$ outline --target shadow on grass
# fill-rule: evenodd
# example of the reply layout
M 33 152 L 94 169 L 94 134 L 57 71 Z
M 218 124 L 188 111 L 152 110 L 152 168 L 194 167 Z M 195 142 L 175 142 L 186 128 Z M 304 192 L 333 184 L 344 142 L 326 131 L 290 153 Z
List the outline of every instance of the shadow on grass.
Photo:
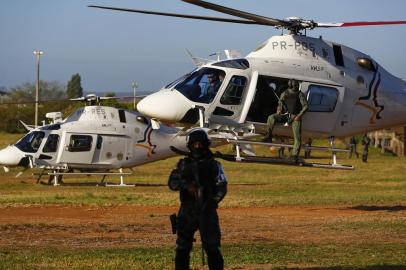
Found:
M 277 269 L 300 270 L 402 270 L 406 269 L 406 265 L 388 265 L 382 264 L 384 265 L 377 265 L 358 267 L 347 267 L 343 266 L 329 267 L 313 267 L 293 268 L 274 268 Z
M 64 182 L 60 183 L 60 186 L 77 187 L 86 187 L 91 186 L 89 187 L 98 186 L 105 187 L 107 183 L 107 185 L 117 185 L 120 183 L 118 182 L 107 182 L 101 183 L 100 181 L 98 182 L 90 182 L 72 183 Z M 129 182 L 124 184 L 133 185 L 136 187 L 156 187 L 167 186 L 166 184 L 150 183 L 137 183 Z M 42 180 L 39 184 L 52 186 L 53 185 L 43 181 Z
M 268 183 L 228 183 L 228 186 L 264 186 L 269 185 Z
M 391 206 L 372 206 L 360 205 L 358 206 L 350 207 L 349 209 L 365 211 L 384 211 L 393 212 L 406 211 L 406 206 L 399 205 Z M 405 270 L 406 268 L 406 267 L 404 268 Z

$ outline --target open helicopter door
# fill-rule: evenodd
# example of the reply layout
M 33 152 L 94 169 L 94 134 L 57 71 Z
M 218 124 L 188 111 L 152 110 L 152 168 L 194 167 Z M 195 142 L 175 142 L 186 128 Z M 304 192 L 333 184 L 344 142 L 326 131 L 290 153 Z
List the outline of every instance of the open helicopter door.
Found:
M 251 82 L 247 93 L 246 98 L 244 102 L 244 106 L 243 106 L 239 122 L 241 123 L 245 122 L 247 116 L 252 104 L 254 97 L 256 93 L 256 88 L 259 74 L 258 71 L 254 71 L 252 74 Z
M 255 71 L 250 77 L 249 74 L 242 72 L 233 72 L 226 77 L 227 83 L 225 89 L 217 101 L 213 103 L 208 112 L 208 115 L 211 115 L 211 119 L 216 123 L 216 119 L 227 118 L 237 122 L 242 123 L 246 116 L 247 111 L 255 93 L 255 88 L 257 81 L 258 76 L 258 72 Z M 241 122 L 242 117 L 244 118 Z
M 60 158 L 60 162 L 64 163 L 83 164 L 91 164 L 95 150 L 97 142 L 97 135 L 93 134 L 66 133 L 63 140 L 64 146 L 62 154 Z
M 343 101 L 345 88 L 340 86 L 334 86 L 311 82 L 301 82 L 301 90 L 306 96 L 309 106 L 308 112 L 304 115 L 303 126 L 307 131 L 327 135 L 331 134 L 334 130 L 339 117 Z

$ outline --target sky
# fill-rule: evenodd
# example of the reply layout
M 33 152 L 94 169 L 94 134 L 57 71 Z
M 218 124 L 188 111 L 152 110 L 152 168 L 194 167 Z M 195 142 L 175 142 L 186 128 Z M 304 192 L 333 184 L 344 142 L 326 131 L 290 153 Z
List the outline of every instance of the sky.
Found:
M 82 86 L 86 92 L 132 92 L 131 85 L 134 80 L 138 83 L 140 91 L 154 92 L 194 68 L 185 50 L 187 48 L 199 57 L 208 58 L 210 54 L 227 49 L 236 49 L 246 55 L 264 41 L 274 35 L 280 35 L 281 31 L 271 27 L 243 25 L 193 20 L 102 10 L 86 7 L 91 4 L 128 8 L 211 16 L 228 16 L 188 4 L 177 0 L 0 0 L 0 85 L 9 88 L 28 82 L 34 82 L 36 78 L 36 65 L 33 51 L 37 49 L 44 51 L 41 61 L 41 79 L 48 81 L 58 81 L 65 86 L 75 72 L 82 76 Z M 288 1 L 266 0 L 210 0 L 214 3 L 262 15 L 280 19 L 295 16 L 322 22 L 378 21 L 383 20 L 406 20 L 406 1 L 402 0 L 310 0 L 292 0 Z M 337 42 L 369 54 L 391 73 L 406 80 L 406 25 L 402 26 L 388 26 L 313 30 L 308 35 L 317 37 L 322 35 L 325 40 Z

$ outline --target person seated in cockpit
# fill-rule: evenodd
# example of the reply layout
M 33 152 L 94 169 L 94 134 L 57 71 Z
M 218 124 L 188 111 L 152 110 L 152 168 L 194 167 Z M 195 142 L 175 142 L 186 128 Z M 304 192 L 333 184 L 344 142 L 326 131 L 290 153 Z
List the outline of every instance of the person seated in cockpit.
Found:
M 206 101 L 210 103 L 215 97 L 221 85 L 221 81 L 220 80 L 218 74 L 212 73 L 208 75 L 208 79 L 209 83 L 208 87 L 207 87 L 205 95 L 203 96 L 203 100 Z

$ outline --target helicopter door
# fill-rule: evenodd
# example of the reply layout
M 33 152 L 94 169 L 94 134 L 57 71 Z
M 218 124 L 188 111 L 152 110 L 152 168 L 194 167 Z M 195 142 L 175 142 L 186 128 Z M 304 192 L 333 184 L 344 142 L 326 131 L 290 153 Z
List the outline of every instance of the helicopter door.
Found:
M 95 150 L 97 141 L 97 136 L 89 134 L 77 134 L 67 133 L 65 137 L 65 143 L 63 152 L 61 158 L 60 162 L 79 164 L 91 164 Z
M 111 164 L 116 165 L 121 163 L 131 158 L 131 154 L 132 150 L 129 146 L 131 145 L 128 138 L 123 136 L 119 136 L 103 135 L 103 137 L 99 136 L 97 150 L 96 151 L 95 158 L 97 157 L 99 163 L 104 164 Z
M 340 112 L 344 93 L 344 88 L 340 87 L 308 82 L 303 82 L 301 85 L 301 90 L 307 97 L 309 108 L 307 112 L 304 116 L 303 126 L 307 131 L 312 132 L 322 133 L 327 135 L 333 132 L 336 126 Z
M 42 160 L 49 162 L 54 160 L 56 157 L 57 152 L 59 144 L 60 138 L 61 137 L 57 134 L 49 134 L 46 141 L 41 154 L 39 155 L 39 159 Z
M 217 116 L 230 118 L 234 120 L 238 121 L 244 104 L 243 100 L 245 98 L 248 86 L 249 80 L 245 75 L 239 75 L 235 74 L 231 76 L 231 77 L 219 101 L 215 102 L 211 108 L 213 117 L 214 120 Z

